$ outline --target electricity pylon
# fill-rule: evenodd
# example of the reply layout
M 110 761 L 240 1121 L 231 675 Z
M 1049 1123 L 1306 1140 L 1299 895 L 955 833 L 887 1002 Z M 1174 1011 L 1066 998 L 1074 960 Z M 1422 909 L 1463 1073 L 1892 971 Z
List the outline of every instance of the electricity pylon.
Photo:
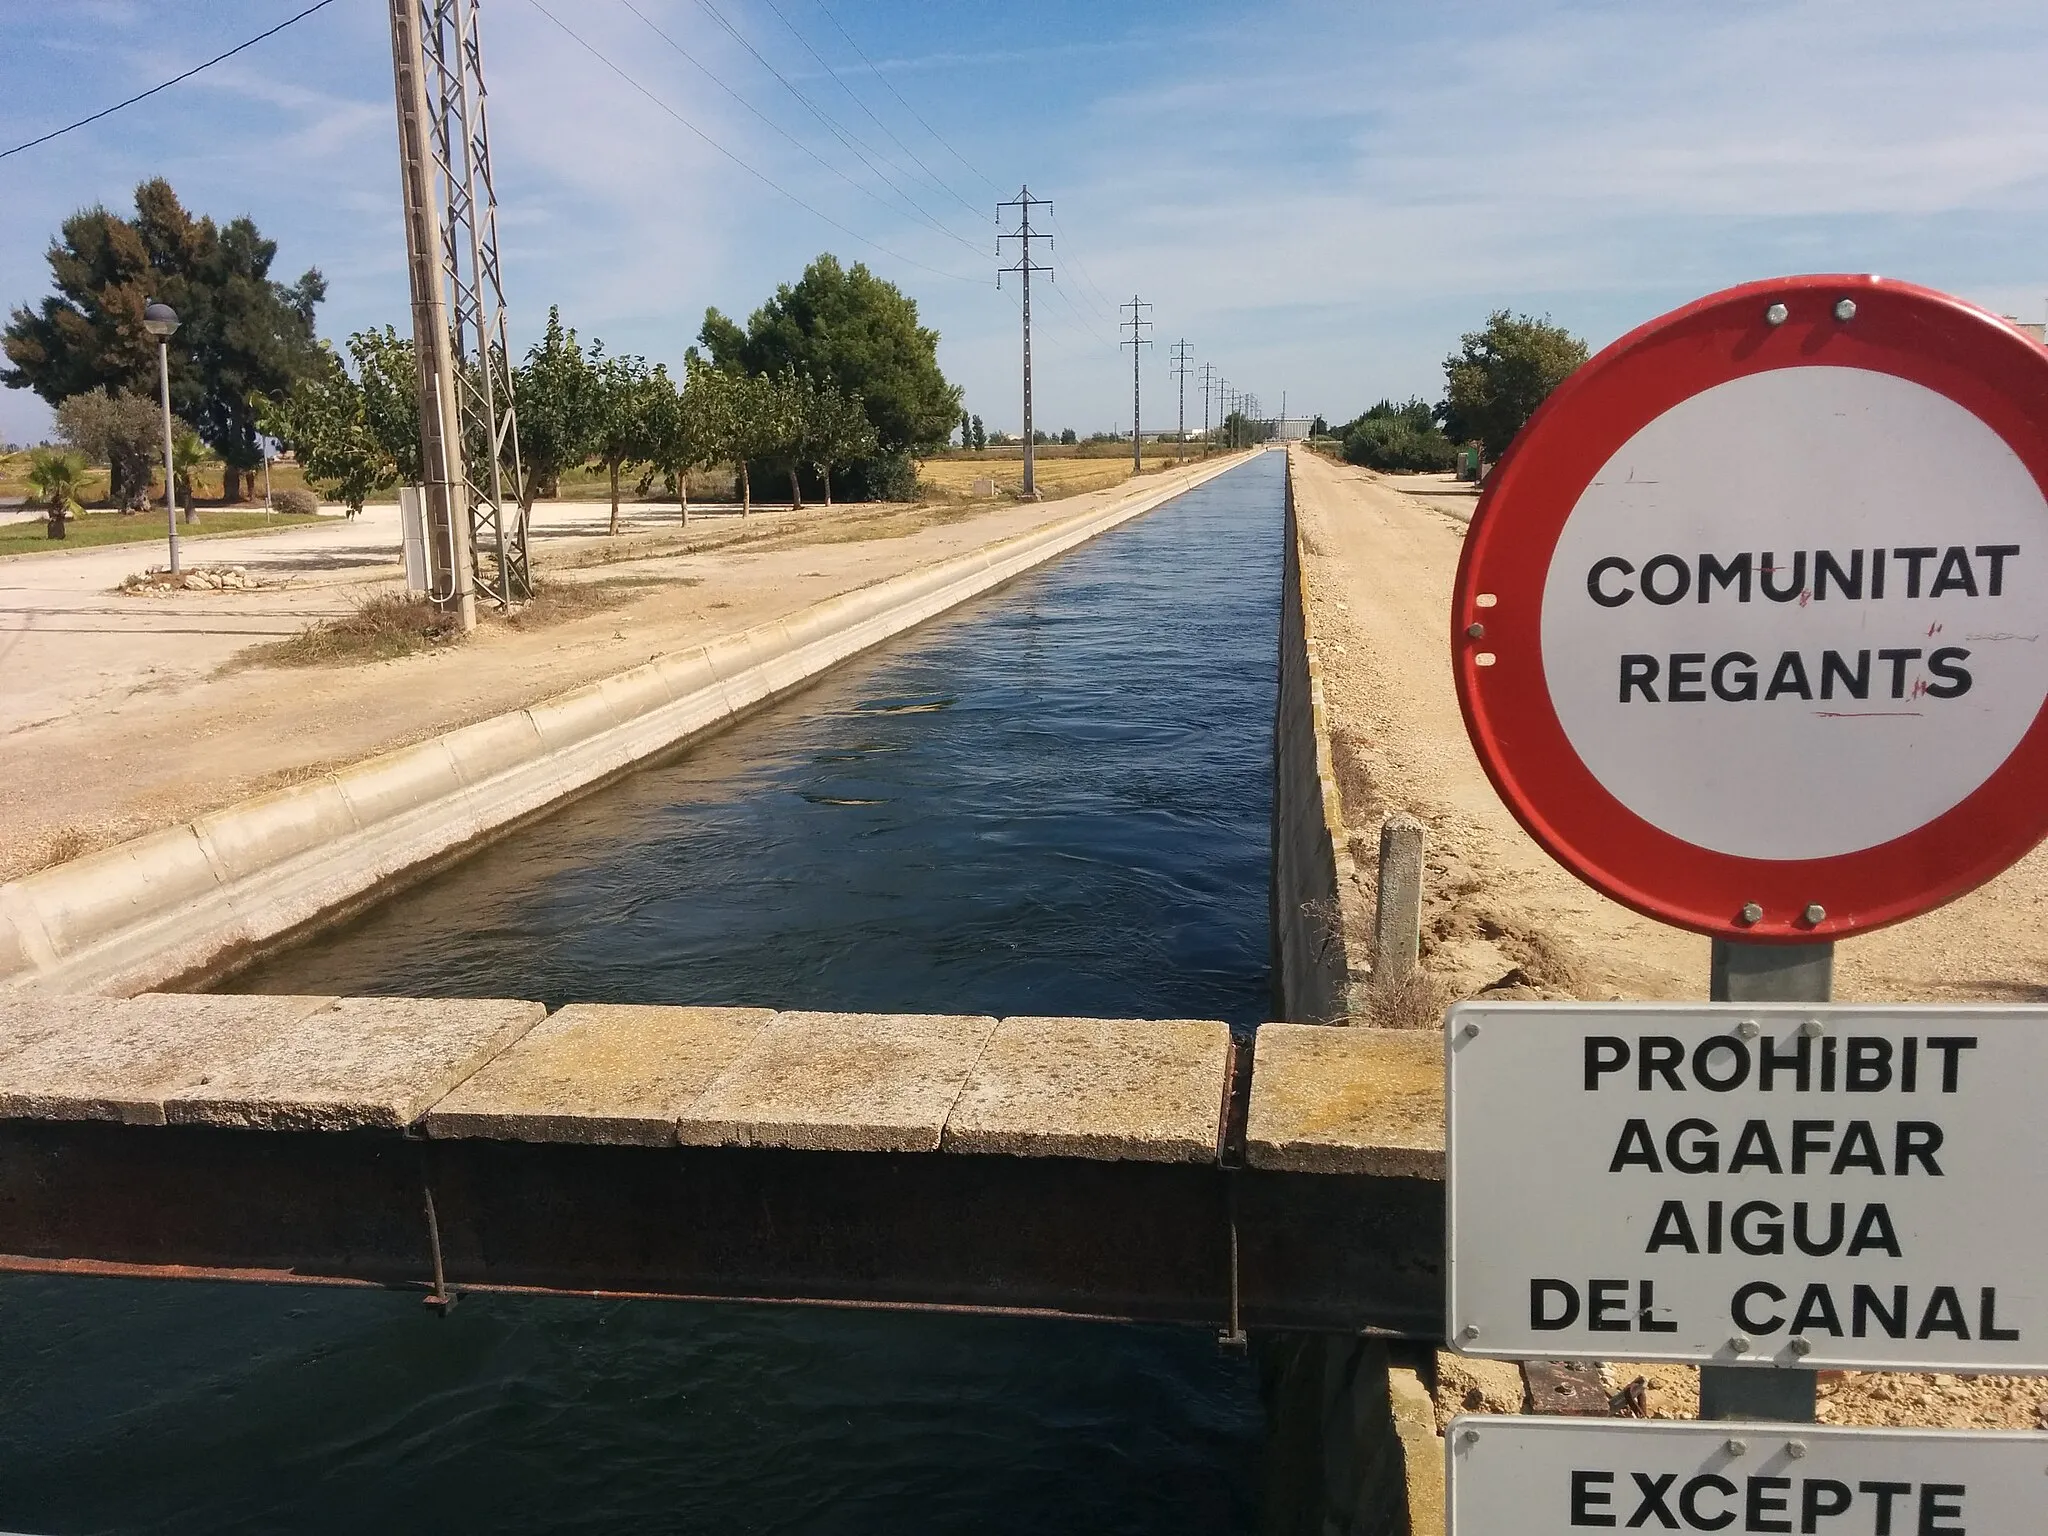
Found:
M 1133 349 L 1133 475 L 1142 473 L 1140 430 L 1140 362 L 1142 346 L 1154 344 L 1142 333 L 1154 323 L 1144 318 L 1142 312 L 1154 306 L 1134 295 L 1133 301 L 1118 306 L 1120 311 L 1129 310 L 1132 318 L 1120 322 L 1120 326 L 1129 328 L 1131 335 L 1121 340 L 1120 345 L 1131 345 Z
M 1048 265 L 1034 265 L 1031 255 L 1031 242 L 1036 239 L 1051 243 L 1051 237 L 1031 229 L 1031 212 L 1034 207 L 1051 208 L 1051 200 L 1033 198 L 1026 185 L 1021 188 L 1019 198 L 997 204 L 997 216 L 999 223 L 1004 209 L 1019 208 L 1019 228 L 1014 231 L 998 231 L 997 251 L 1000 258 L 1003 240 L 1014 239 L 1021 242 L 1019 260 L 1010 266 L 998 269 L 998 286 L 1005 272 L 1020 273 L 1022 281 L 1022 314 L 1023 494 L 1026 499 L 1036 499 L 1034 459 L 1033 390 L 1031 346 L 1031 274 L 1037 270 L 1053 277 L 1053 269 Z

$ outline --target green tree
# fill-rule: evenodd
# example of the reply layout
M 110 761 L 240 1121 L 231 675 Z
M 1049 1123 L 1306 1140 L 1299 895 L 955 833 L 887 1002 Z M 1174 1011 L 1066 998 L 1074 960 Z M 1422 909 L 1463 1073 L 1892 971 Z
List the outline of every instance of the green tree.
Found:
M 855 396 L 844 394 L 828 383 L 816 383 L 807 376 L 799 376 L 796 388 L 796 457 L 820 476 L 826 506 L 832 506 L 831 472 L 840 467 L 872 456 L 876 449 L 876 438 L 862 402 Z
M 1447 395 L 1437 414 L 1452 442 L 1479 441 L 1489 459 L 1497 459 L 1547 396 L 1588 357 L 1586 344 L 1549 320 L 1495 311 L 1481 330 L 1463 335 L 1460 350 L 1445 359 Z
M 619 527 L 621 473 L 627 465 L 650 461 L 657 448 L 656 435 L 662 394 L 674 394 L 664 374 L 659 377 L 639 356 L 604 357 L 601 342 L 594 342 L 589 361 L 589 389 L 590 453 L 607 471 L 610 495 L 609 534 L 616 535 Z
M 309 478 L 323 485 L 357 515 L 370 495 L 401 483 L 418 484 L 423 478 L 413 344 L 388 326 L 351 334 L 346 347 L 355 367 L 353 375 L 331 347 L 323 342 L 315 368 L 296 381 L 284 397 L 257 397 L 257 430 L 291 450 Z
M 0 369 L 0 382 L 33 390 L 53 405 L 96 388 L 148 397 L 157 390 L 157 347 L 140 323 L 144 305 L 156 298 L 177 309 L 182 324 L 169 349 L 173 405 L 224 460 L 227 499 L 240 500 L 242 475 L 262 463 L 253 396 L 278 396 L 318 363 L 312 316 L 325 295 L 325 280 L 313 269 L 288 286 L 270 277 L 277 249 L 246 216 L 221 225 L 189 214 L 166 181 L 154 179 L 137 187 L 133 220 L 94 206 L 70 217 L 46 252 L 55 290 L 35 308 L 16 307 L 3 336 L 8 366 Z
M 111 500 L 125 512 L 132 512 L 146 505 L 152 472 L 161 459 L 163 426 L 159 400 L 97 388 L 65 398 L 54 411 L 59 439 L 90 463 L 109 466 Z
M 27 476 L 28 482 L 57 521 L 76 514 L 81 508 L 83 491 L 88 468 L 84 457 L 74 451 L 39 449 L 34 452 Z
M 172 466 L 184 519 L 188 523 L 196 523 L 198 519 L 196 504 L 196 481 L 200 471 L 214 467 L 220 462 L 194 428 L 180 422 L 173 433 L 172 446 Z
M 678 387 L 662 365 L 656 365 L 651 376 L 644 418 L 646 438 L 644 460 L 652 472 L 664 475 L 678 497 L 683 525 L 687 526 L 689 515 L 688 473 L 703 460 L 702 393 L 693 394 L 696 373 L 703 365 L 691 362 L 687 367 L 684 386 Z
M 796 283 L 784 285 L 750 316 L 745 330 L 716 310 L 708 310 L 699 338 L 716 365 L 753 374 L 779 374 L 786 366 L 863 400 L 882 455 L 898 456 L 933 451 L 945 443 L 961 409 L 960 391 L 945 379 L 936 359 L 938 333 L 919 325 L 915 302 L 860 263 L 846 269 L 828 253 L 815 259 Z
M 594 413 L 594 371 L 573 330 L 562 327 L 558 308 L 551 307 L 543 339 L 529 348 L 524 362 L 515 372 L 514 381 L 523 483 L 518 492 L 523 510 L 529 512 L 538 495 L 555 493 L 561 473 L 584 462 L 593 453 L 598 429 Z
M 960 414 L 959 427 L 962 449 L 971 448 L 972 442 L 971 417 L 964 411 Z
M 1072 446 L 1077 444 L 1078 440 L 1076 430 L 1070 427 L 1061 430 L 1059 441 L 1062 445 Z
M 988 439 L 981 417 L 977 414 L 973 416 L 971 421 L 972 431 L 972 447 L 977 450 L 985 449 Z

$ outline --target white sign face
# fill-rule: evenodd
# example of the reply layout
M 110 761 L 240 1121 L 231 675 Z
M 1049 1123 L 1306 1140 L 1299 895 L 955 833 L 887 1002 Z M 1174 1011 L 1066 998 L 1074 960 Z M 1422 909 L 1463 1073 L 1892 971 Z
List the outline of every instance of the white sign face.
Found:
M 2023 464 L 1991 427 L 1943 395 L 1889 373 L 1816 365 L 1741 376 L 1689 398 L 1636 433 L 1592 480 L 1565 523 L 1547 574 L 1542 603 L 1543 667 L 1558 721 L 1588 770 L 1626 807 L 1671 836 L 1729 855 L 1778 860 L 1834 856 L 1890 842 L 1956 806 L 2002 765 L 2048 699 L 2048 502 Z
M 2013 1432 L 1851 1429 L 1774 1425 L 1465 1415 L 1454 1419 L 1447 1436 L 1449 1536 L 1571 1536 L 1597 1529 L 1873 1536 L 2039 1536 L 2048 1504 L 2048 1438 Z
M 1449 1323 L 1454 1346 L 1465 1353 L 1520 1358 L 1599 1358 L 1972 1371 L 2048 1371 L 2048 1147 L 2039 1098 L 2048 1078 L 2048 1009 L 1746 1005 L 1459 1004 L 1448 1016 Z

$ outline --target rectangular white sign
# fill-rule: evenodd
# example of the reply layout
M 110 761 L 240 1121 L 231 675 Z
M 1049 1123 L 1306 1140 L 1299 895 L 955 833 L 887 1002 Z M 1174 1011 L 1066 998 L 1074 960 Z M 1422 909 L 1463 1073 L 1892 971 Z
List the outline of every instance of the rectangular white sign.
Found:
M 1462 1004 L 1447 1019 L 1449 1322 L 1455 1348 L 1477 1355 L 2015 1372 L 2048 1371 L 2048 1139 L 2040 1107 L 2048 1094 L 2048 1009 L 1910 1006 Z
M 1574 1536 L 1595 1529 L 1858 1536 L 2040 1536 L 2048 1503 L 2048 1437 L 2016 1432 L 1845 1429 L 1808 1426 L 1461 1415 L 1447 1434 L 1449 1536 Z

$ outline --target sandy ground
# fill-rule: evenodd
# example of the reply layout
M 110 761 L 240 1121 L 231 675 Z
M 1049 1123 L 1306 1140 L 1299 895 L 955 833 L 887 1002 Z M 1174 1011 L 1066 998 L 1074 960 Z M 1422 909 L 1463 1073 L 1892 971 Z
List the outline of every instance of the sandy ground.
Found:
M 1430 829 L 1423 964 L 1436 985 L 1432 996 L 1394 999 L 1389 1024 L 1431 1023 L 1440 1004 L 1460 997 L 1703 998 L 1707 990 L 1708 941 L 1649 921 L 1589 890 L 1549 860 L 1499 803 L 1467 741 L 1452 682 L 1448 618 L 1451 588 L 1474 493 L 1445 477 L 1382 477 L 1298 451 L 1294 456 L 1297 507 L 1307 551 L 1306 585 L 1336 739 L 1337 767 L 1360 889 L 1346 911 L 1361 944 L 1368 940 L 1379 819 L 1405 809 Z M 2040 1001 L 2048 995 L 2048 856 L 2038 851 L 1998 880 L 1933 915 L 1845 943 L 1837 952 L 1837 996 L 1863 1000 Z M 1823 1372 L 1818 1415 L 1821 1423 L 2048 1429 L 2048 1380 L 2020 1377 Z M 1518 1366 L 1442 1355 L 1437 1362 L 1439 1423 L 1460 1411 L 1519 1412 L 1522 1391 Z M 1697 1373 L 1690 1367 L 1608 1364 L 1611 1392 L 1643 1377 L 1650 1417 L 1693 1417 L 1697 1411 Z
M 258 536 L 228 536 L 187 544 L 185 566 L 236 566 L 265 585 L 253 591 L 201 591 L 142 598 L 115 591 L 123 577 L 164 561 L 162 547 L 136 545 L 0 560 L 0 761 L 0 879 L 9 878 L 560 692 L 928 563 L 1163 487 L 1170 477 L 1149 474 L 1132 486 L 1036 504 L 871 505 L 694 516 L 684 531 L 673 503 L 632 506 L 620 537 L 604 537 L 608 506 L 584 501 L 537 507 L 533 559 L 540 582 L 621 581 L 619 605 L 548 628 L 517 630 L 492 622 L 461 646 L 381 663 L 289 670 L 234 665 L 239 652 L 349 611 L 367 596 L 402 587 L 395 506 L 368 508 L 362 518 Z
M 1474 494 L 1445 476 L 1384 477 L 1295 451 L 1297 505 L 1307 551 L 1306 585 L 1333 723 L 1338 773 L 1360 887 L 1346 917 L 1369 924 L 1379 821 L 1387 812 L 1406 809 L 1429 828 L 1429 889 L 1425 908 L 1424 965 L 1442 1000 L 1459 997 L 1703 998 L 1707 990 L 1708 941 L 1645 919 L 1593 892 L 1552 862 L 1521 829 L 1493 792 L 1467 740 L 1452 681 L 1448 619 L 1451 589 Z M 1843 943 L 1837 951 L 1836 996 L 1861 1001 L 2048 1001 L 2048 851 L 2037 850 L 2002 877 L 1931 915 Z

